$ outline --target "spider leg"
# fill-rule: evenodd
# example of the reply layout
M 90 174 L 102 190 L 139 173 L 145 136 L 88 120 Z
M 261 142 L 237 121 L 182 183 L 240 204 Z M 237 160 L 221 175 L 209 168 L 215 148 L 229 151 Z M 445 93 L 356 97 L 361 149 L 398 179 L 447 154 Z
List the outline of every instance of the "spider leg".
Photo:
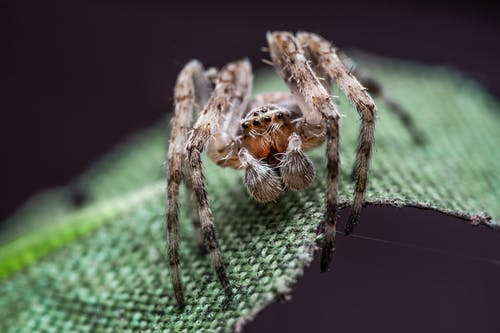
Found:
M 183 173 L 185 157 L 185 147 L 188 135 L 188 132 L 191 127 L 193 112 L 193 108 L 200 105 L 209 93 L 208 88 L 208 84 L 203 74 L 203 68 L 200 62 L 192 60 L 182 69 L 177 79 L 174 91 L 175 103 L 174 117 L 172 119 L 172 132 L 169 142 L 169 146 L 167 168 L 167 212 L 168 250 L 171 280 L 177 302 L 180 308 L 184 306 L 184 298 L 179 269 L 178 218 L 178 204 L 179 186 L 184 177 Z
M 382 85 L 374 78 L 365 72 L 356 67 L 354 61 L 342 52 L 338 51 L 337 50 L 338 56 L 346 68 L 350 68 L 351 71 L 360 82 L 368 91 L 373 97 L 382 99 L 387 105 L 392 113 L 395 114 L 409 133 L 413 140 L 417 144 L 424 144 L 426 140 L 424 133 L 417 127 L 411 113 L 387 94 Z
M 397 116 L 400 121 L 409 133 L 415 144 L 421 145 L 426 143 L 426 138 L 423 132 L 415 123 L 415 121 L 410 112 L 386 93 L 380 83 L 376 80 L 359 71 L 355 70 L 354 72 L 363 86 L 367 89 L 369 93 L 375 97 L 383 100 L 389 108 L 387 109 Z
M 203 236 L 201 228 L 201 223 L 200 218 L 197 207 L 197 200 L 193 188 L 191 177 L 188 169 L 185 169 L 184 179 L 186 190 L 186 194 L 187 194 L 186 198 L 189 215 L 191 221 L 193 226 L 196 241 L 199 249 L 202 253 L 206 253 L 206 248 L 204 244 Z
M 345 230 L 345 234 L 350 234 L 353 230 L 358 221 L 363 202 L 363 196 L 366 188 L 371 150 L 373 144 L 375 120 L 375 105 L 372 99 L 366 90 L 350 72 L 345 67 L 332 45 L 321 37 L 317 35 L 309 33 L 299 33 L 298 38 L 306 45 L 311 55 L 311 59 L 322 67 L 327 74 L 336 82 L 339 87 L 352 103 L 360 114 L 362 123 L 359 136 L 357 154 L 354 169 L 356 183 L 354 200 Z
M 326 136 L 327 146 L 327 199 L 325 215 L 321 223 L 321 227 L 324 231 L 325 236 L 323 246 L 321 264 L 321 271 L 327 271 L 333 253 L 335 241 L 335 228 L 337 215 L 338 185 L 339 146 L 338 123 L 340 115 L 330 95 L 314 73 L 299 43 L 292 34 L 284 32 L 274 32 L 267 35 L 271 58 L 275 67 L 291 91 L 296 97 L 297 102 L 303 112 L 303 117 L 299 126 L 301 143 L 306 146 L 312 142 L 316 145 L 321 138 Z
M 198 203 L 199 213 L 205 244 L 211 256 L 213 265 L 216 271 L 217 276 L 227 297 L 232 298 L 232 291 L 218 247 L 218 243 L 216 238 L 213 221 L 213 216 L 209 206 L 205 185 L 205 181 L 201 165 L 201 154 L 211 139 L 214 134 L 220 130 L 221 119 L 229 108 L 237 107 L 243 102 L 243 98 L 251 85 L 252 76 L 250 63 L 246 60 L 231 63 L 222 68 L 220 72 L 213 92 L 208 102 L 202 111 L 189 136 L 186 147 L 188 163 L 194 192 Z
M 195 101 L 194 103 L 195 117 L 198 117 L 203 107 L 207 102 L 213 90 L 218 72 L 214 67 L 205 70 L 203 74 L 204 78 L 198 74 L 194 81 Z M 184 164 L 184 174 L 183 181 L 184 179 L 187 194 L 186 198 L 190 219 L 192 223 L 197 243 L 201 252 L 206 252 L 206 248 L 204 244 L 201 228 L 201 223 L 197 207 L 197 202 L 192 183 L 188 167 Z M 183 146 L 185 147 L 186 135 Z
M 332 81 L 330 77 L 323 67 L 318 63 L 314 61 L 314 58 L 308 46 L 306 41 L 302 38 L 299 32 L 296 37 L 303 48 L 304 54 L 309 61 L 311 68 L 314 72 L 318 78 L 320 82 L 328 93 L 332 93 Z
M 320 267 L 323 272 L 328 270 L 335 247 L 335 240 L 338 199 L 338 177 L 340 160 L 339 155 L 339 126 L 338 122 L 331 122 L 327 128 L 327 213 L 324 218 L 322 225 L 325 238 L 324 240 L 321 257 Z
M 241 168 L 241 163 L 238 154 L 241 144 L 241 121 L 247 109 L 251 92 L 253 77 L 250 73 L 246 80 L 246 85 L 240 87 L 236 94 L 235 98 L 238 98 L 238 102 L 222 111 L 221 110 L 217 125 L 218 130 L 213 133 L 207 147 L 207 154 L 209 158 L 220 166 L 225 167 L 231 167 L 237 169 Z

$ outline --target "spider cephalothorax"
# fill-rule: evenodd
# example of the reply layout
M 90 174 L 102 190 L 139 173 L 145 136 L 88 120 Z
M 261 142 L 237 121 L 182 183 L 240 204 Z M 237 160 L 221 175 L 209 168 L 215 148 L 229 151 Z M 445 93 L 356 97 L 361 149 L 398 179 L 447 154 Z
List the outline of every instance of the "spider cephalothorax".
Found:
M 280 92 L 260 94 L 251 99 L 252 73 L 249 60 L 241 60 L 230 63 L 219 70 L 211 68 L 207 70 L 196 60 L 189 62 L 179 74 L 175 89 L 175 110 L 169 147 L 167 179 L 168 211 L 167 215 L 168 243 L 171 279 L 179 306 L 184 306 L 184 297 L 178 267 L 178 195 L 180 182 L 184 180 L 192 205 L 198 207 L 198 213 L 191 211 L 191 215 L 200 245 L 205 245 L 209 252 L 219 280 L 227 296 L 231 298 L 232 292 L 217 244 L 212 215 L 209 207 L 201 165 L 201 153 L 205 148 L 210 159 L 221 166 L 245 170 L 245 182 L 249 193 L 258 201 L 265 202 L 276 200 L 285 189 L 300 190 L 308 186 L 314 178 L 313 165 L 304 152 L 326 142 L 327 173 L 326 182 L 326 210 L 319 229 L 324 234 L 321 263 L 321 270 L 327 271 L 334 247 L 337 206 L 339 151 L 339 113 L 330 92 L 331 81 L 335 82 L 356 108 L 361 117 L 361 125 L 358 148 L 353 174 L 356 182 L 352 207 L 345 231 L 350 234 L 358 220 L 366 185 L 373 138 L 375 117 L 375 104 L 363 86 L 344 63 L 349 60 L 344 57 L 327 41 L 317 35 L 305 32 L 294 35 L 287 32 L 271 32 L 267 36 L 271 62 L 289 88 L 289 92 Z M 380 86 L 372 78 L 362 78 L 362 82 L 378 87 L 375 93 L 386 101 L 403 120 L 413 135 L 418 134 L 408 117 L 399 106 L 384 95 Z M 193 109 L 198 118 L 192 125 Z
M 242 147 L 246 148 L 253 157 L 260 159 L 267 159 L 277 153 L 282 153 L 287 149 L 289 135 L 294 131 L 294 126 L 291 117 L 291 112 L 285 108 L 273 104 L 269 104 L 251 110 L 242 121 L 243 136 L 242 141 Z
M 241 138 L 240 161 L 251 161 L 251 163 L 243 162 L 246 169 L 245 181 L 249 192 L 257 201 L 266 202 L 276 199 L 284 189 L 300 190 L 306 187 L 312 180 L 314 176 L 314 170 L 312 164 L 302 150 L 300 137 L 296 133 L 298 129 L 296 125 L 301 116 L 300 110 L 291 106 L 275 104 L 267 104 L 250 110 L 241 123 L 243 131 Z

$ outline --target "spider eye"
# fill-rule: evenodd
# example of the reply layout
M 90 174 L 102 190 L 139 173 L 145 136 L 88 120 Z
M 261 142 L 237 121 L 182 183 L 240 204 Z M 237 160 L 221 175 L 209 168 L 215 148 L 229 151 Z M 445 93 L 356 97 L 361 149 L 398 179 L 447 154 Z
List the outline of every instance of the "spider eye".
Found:
M 259 121 L 258 120 L 254 120 L 253 123 L 254 126 L 258 126 L 259 125 Z
M 284 116 L 283 113 L 279 112 L 281 113 L 278 113 L 277 117 L 279 118 L 277 119 L 283 119 Z
M 248 123 L 242 123 L 242 127 L 243 129 L 247 129 L 249 127 Z
M 265 122 L 270 122 L 271 120 L 272 119 L 268 116 L 267 115 L 264 119 Z
M 253 115 L 253 116 L 257 117 L 255 116 L 258 116 L 258 112 L 254 112 Z

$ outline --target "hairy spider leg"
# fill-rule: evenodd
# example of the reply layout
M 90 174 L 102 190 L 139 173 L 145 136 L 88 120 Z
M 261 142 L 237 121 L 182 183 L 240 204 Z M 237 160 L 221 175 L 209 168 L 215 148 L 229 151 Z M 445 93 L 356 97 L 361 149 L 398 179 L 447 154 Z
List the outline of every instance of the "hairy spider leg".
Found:
M 388 94 L 385 90 L 382 84 L 365 70 L 355 66 L 355 62 L 342 52 L 338 50 L 337 51 L 338 56 L 346 68 L 348 68 L 368 92 L 375 98 L 379 98 L 388 106 L 388 110 L 395 115 L 406 129 L 414 142 L 419 145 L 426 143 L 426 138 L 424 132 L 416 125 L 415 121 L 410 112 Z
M 271 58 L 276 69 L 291 91 L 297 98 L 303 112 L 303 117 L 298 127 L 301 128 L 300 139 L 307 145 L 308 141 L 315 140 L 319 137 L 326 138 L 327 144 L 327 196 L 326 211 L 322 223 L 325 235 L 322 258 L 321 269 L 326 272 L 334 249 L 335 237 L 335 226 L 337 217 L 339 146 L 338 123 L 340 115 L 333 100 L 310 66 L 307 58 L 297 39 L 291 34 L 287 32 L 274 32 L 267 35 Z
M 172 134 L 169 141 L 169 146 L 167 168 L 167 226 L 168 250 L 170 274 L 171 281 L 177 302 L 180 307 L 184 307 L 184 298 L 179 269 L 178 212 L 178 203 L 179 187 L 184 177 L 189 177 L 182 171 L 185 167 L 185 147 L 187 140 L 188 132 L 192 125 L 193 110 L 196 106 L 203 104 L 204 95 L 209 95 L 209 91 L 208 83 L 204 75 L 202 64 L 196 60 L 192 60 L 183 68 L 179 75 L 174 89 L 175 107 L 174 116 L 172 119 Z M 194 216 L 193 222 L 196 226 L 199 220 L 198 216 Z M 188 186 L 189 192 L 193 191 Z
M 190 171 L 193 189 L 198 203 L 199 212 L 205 244 L 211 256 L 213 265 L 220 283 L 226 296 L 231 300 L 232 292 L 219 249 L 213 222 L 213 216 L 208 203 L 207 193 L 205 187 L 205 180 L 201 165 L 201 154 L 215 133 L 219 132 L 222 119 L 232 108 L 237 109 L 246 102 L 251 87 L 252 77 L 251 66 L 247 59 L 230 63 L 220 70 L 215 87 L 210 98 L 200 114 L 189 135 L 186 147 L 188 164 Z
M 356 183 L 353 203 L 345 230 L 345 234 L 351 234 L 358 221 L 363 202 L 363 197 L 367 183 L 371 151 L 374 139 L 375 115 L 376 107 L 374 102 L 366 90 L 346 67 L 338 56 L 334 47 L 327 41 L 321 37 L 315 34 L 302 32 L 297 34 L 298 38 L 309 50 L 313 62 L 317 63 L 338 86 L 356 108 L 361 118 L 361 126 L 358 141 L 358 146 L 356 159 L 354 169 Z

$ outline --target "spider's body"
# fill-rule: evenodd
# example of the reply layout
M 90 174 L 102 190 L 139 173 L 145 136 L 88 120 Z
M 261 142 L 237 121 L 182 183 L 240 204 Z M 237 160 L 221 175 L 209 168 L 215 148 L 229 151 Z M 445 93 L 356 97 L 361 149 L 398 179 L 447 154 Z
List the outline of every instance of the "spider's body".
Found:
M 308 33 L 273 32 L 266 35 L 272 63 L 288 87 L 290 91 L 260 94 L 250 100 L 252 81 L 251 65 L 246 59 L 230 63 L 219 70 L 211 69 L 205 70 L 196 59 L 188 63 L 180 73 L 175 88 L 175 115 L 173 119 L 169 150 L 167 178 L 168 213 L 167 218 L 170 271 L 175 294 L 179 307 L 185 304 L 178 266 L 178 195 L 180 182 L 184 179 L 189 196 L 190 212 L 200 245 L 204 244 L 210 253 L 219 280 L 227 296 L 231 298 L 232 292 L 218 247 L 201 166 L 201 153 L 206 148 L 209 158 L 222 167 L 245 168 L 245 183 L 251 196 L 262 202 L 276 200 L 285 189 L 301 190 L 308 186 L 314 177 L 313 165 L 303 152 L 326 142 L 327 171 L 326 184 L 326 209 L 320 230 L 324 235 L 321 265 L 323 271 L 327 270 L 334 247 L 338 184 L 339 148 L 339 113 L 330 92 L 331 81 L 335 82 L 355 106 L 361 117 L 361 125 L 358 150 L 353 172 L 356 182 L 353 203 L 345 233 L 350 233 L 357 222 L 362 205 L 366 185 L 373 138 L 375 115 L 375 104 L 365 89 L 347 68 L 334 47 L 320 36 Z M 192 124 L 193 108 L 196 112 L 197 120 Z M 388 101 L 381 91 L 378 86 L 378 94 Z M 368 80 L 371 85 L 375 84 L 374 80 Z
M 250 106 L 248 111 L 239 122 L 239 126 L 234 137 L 233 141 L 232 151 L 242 148 L 246 149 L 254 158 L 266 160 L 268 164 L 275 165 L 277 161 L 274 156 L 285 151 L 287 147 L 290 134 L 296 130 L 293 120 L 297 119 L 297 114 L 293 114 L 291 110 L 284 105 L 267 104 L 259 106 L 254 102 Z M 216 136 L 208 148 L 209 155 L 214 162 L 222 166 L 229 166 L 238 169 L 243 166 L 239 158 L 233 159 L 227 157 L 235 157 L 231 154 L 227 155 L 221 154 L 227 146 L 227 144 L 222 148 L 216 149 L 217 144 L 225 140 Z
M 302 150 L 308 150 L 317 147 L 325 141 L 326 128 L 325 123 L 317 124 L 314 129 L 302 127 L 303 113 L 292 94 L 283 92 L 276 93 L 265 93 L 260 95 L 252 102 L 250 110 L 241 122 L 242 128 L 243 141 L 242 145 L 256 158 L 267 158 L 273 155 L 285 152 L 292 132 L 302 136 Z
M 235 128 L 229 123 L 238 121 L 227 116 L 223 121 L 221 127 L 226 129 L 215 135 L 208 147 L 208 155 L 216 163 L 221 166 L 227 166 L 238 169 L 247 168 L 246 184 L 250 194 L 258 201 L 267 202 L 276 199 L 284 189 L 301 190 L 313 180 L 314 170 L 308 157 L 300 152 L 316 147 L 325 141 L 326 128 L 325 124 L 314 125 L 314 132 L 303 125 L 303 113 L 291 93 L 269 93 L 259 95 L 248 105 L 247 110 L 239 123 L 240 127 L 234 131 L 232 135 L 227 134 L 228 128 Z M 293 151 L 300 150 L 298 154 Z

